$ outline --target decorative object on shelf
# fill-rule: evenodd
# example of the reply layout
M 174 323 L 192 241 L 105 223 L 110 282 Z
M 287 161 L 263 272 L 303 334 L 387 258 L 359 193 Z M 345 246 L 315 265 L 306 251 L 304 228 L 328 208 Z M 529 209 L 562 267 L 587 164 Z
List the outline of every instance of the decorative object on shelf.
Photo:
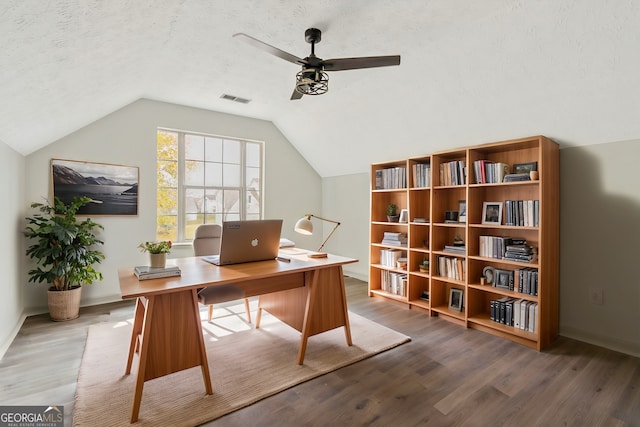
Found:
M 314 258 L 323 258 L 328 257 L 326 253 L 321 252 L 324 246 L 329 239 L 340 225 L 340 222 L 320 217 L 316 215 L 311 214 L 307 214 L 298 220 L 295 225 L 294 230 L 299 233 L 305 235 L 313 235 L 313 225 L 311 221 L 312 217 L 317 219 L 335 224 L 333 228 L 322 243 L 318 249 L 316 253 L 309 253 L 307 257 Z
M 401 209 L 399 217 L 399 222 L 402 223 L 407 223 L 408 221 L 408 210 L 406 209 Z
M 531 171 L 529 172 L 530 180 L 535 181 L 537 181 L 539 179 L 539 175 L 538 171 Z
M 66 204 L 71 203 L 74 197 L 88 197 L 95 203 L 82 205 L 78 210 L 77 215 L 138 215 L 138 193 L 139 167 L 69 160 L 51 159 L 51 168 L 54 197 L 58 197 Z
M 466 219 L 467 215 L 466 210 L 466 200 L 460 200 L 459 203 L 459 207 L 458 222 L 462 223 L 466 223 Z
M 449 211 L 445 211 L 445 223 L 457 223 L 458 221 L 458 211 L 451 211 L 447 210 Z
M 392 203 L 387 206 L 387 210 L 386 213 L 388 222 L 398 222 L 399 220 L 399 216 L 397 213 L 397 205 Z
M 463 305 L 463 294 L 464 296 L 463 290 L 451 287 L 449 297 L 449 308 L 458 311 L 462 311 Z
M 418 267 L 419 267 L 420 272 L 425 273 L 429 273 L 429 260 L 425 257 L 421 262 Z
M 502 217 L 502 202 L 483 202 L 482 224 L 493 225 L 500 225 Z
M 102 274 L 94 269 L 93 265 L 102 262 L 104 254 L 95 247 L 104 243 L 96 235 L 96 230 L 104 228 L 89 218 L 79 221 L 76 216 L 80 207 L 92 201 L 89 197 L 76 197 L 67 206 L 59 197 L 54 197 L 53 205 L 37 203 L 32 203 L 31 208 L 38 208 L 40 212 L 26 218 L 28 224 L 24 233 L 27 238 L 37 240 L 26 249 L 26 255 L 37 261 L 38 266 L 28 272 L 29 282 L 38 283 L 46 282 L 50 284 L 48 295 L 50 316 L 55 322 L 78 318 L 82 285 L 89 284 L 102 279 Z
M 483 277 L 485 278 L 486 284 L 493 284 L 494 280 L 495 270 L 494 268 L 490 266 L 486 266 L 483 270 Z
M 528 174 L 532 171 L 537 171 L 537 161 L 533 161 L 533 162 L 522 163 L 518 163 L 513 165 L 513 173 L 516 174 Z
M 167 254 L 170 252 L 172 245 L 171 241 L 162 241 L 152 242 L 148 241 L 140 244 L 138 247 L 143 252 L 149 252 L 150 260 L 150 266 L 154 268 L 165 268 L 166 264 Z

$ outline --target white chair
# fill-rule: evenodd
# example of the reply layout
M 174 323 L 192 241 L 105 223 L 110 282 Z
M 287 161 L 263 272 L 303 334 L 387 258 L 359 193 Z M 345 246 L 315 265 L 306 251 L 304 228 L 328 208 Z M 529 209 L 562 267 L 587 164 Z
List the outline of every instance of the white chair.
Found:
M 247 316 L 247 322 L 251 324 L 251 318 L 248 298 L 244 298 L 244 294 L 242 290 L 232 285 L 229 285 L 203 288 L 198 294 L 198 298 L 200 303 L 208 306 L 208 321 L 211 321 L 213 314 L 213 304 L 243 298 Z M 218 224 L 202 224 L 196 229 L 193 242 L 194 256 L 218 255 L 220 251 L 220 244 L 222 232 L 222 227 Z

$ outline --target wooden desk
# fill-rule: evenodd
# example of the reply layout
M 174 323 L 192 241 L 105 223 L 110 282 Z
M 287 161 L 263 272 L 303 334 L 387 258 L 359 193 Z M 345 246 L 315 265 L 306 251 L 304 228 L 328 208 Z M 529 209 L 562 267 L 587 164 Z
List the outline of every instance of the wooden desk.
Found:
M 358 260 L 332 255 L 322 259 L 310 259 L 303 255 L 296 256 L 286 255 L 292 262 L 283 262 L 274 260 L 220 267 L 207 263 L 199 257 L 184 258 L 171 260 L 181 268 L 182 276 L 176 277 L 138 281 L 131 268 L 119 269 L 119 280 L 123 299 L 137 298 L 134 322 L 126 370 L 126 374 L 130 374 L 134 354 L 139 352 L 139 364 L 132 409 L 131 422 L 137 422 L 145 381 L 197 366 L 201 367 L 206 393 L 213 394 L 196 293 L 203 287 L 227 285 L 231 284 L 241 290 L 246 297 L 260 296 L 256 327 L 259 327 L 262 310 L 266 310 L 279 319 L 301 332 L 301 342 L 297 360 L 299 365 L 303 363 L 308 338 L 316 334 L 344 326 L 347 345 L 352 345 L 348 316 L 342 266 Z

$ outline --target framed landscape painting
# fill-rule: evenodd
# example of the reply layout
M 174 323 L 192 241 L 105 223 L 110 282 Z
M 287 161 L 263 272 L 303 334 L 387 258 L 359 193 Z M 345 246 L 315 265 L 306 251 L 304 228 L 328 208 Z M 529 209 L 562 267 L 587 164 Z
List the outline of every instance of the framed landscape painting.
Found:
M 85 196 L 91 198 L 92 202 L 80 208 L 77 214 L 84 215 L 138 215 L 138 195 L 139 167 L 70 160 L 52 159 L 51 165 L 53 196 L 60 198 L 66 205 L 76 197 Z

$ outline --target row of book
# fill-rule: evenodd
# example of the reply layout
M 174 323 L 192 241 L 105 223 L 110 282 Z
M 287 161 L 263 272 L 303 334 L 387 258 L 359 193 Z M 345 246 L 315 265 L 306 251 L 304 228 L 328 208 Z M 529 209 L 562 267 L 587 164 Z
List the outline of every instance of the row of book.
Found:
M 537 259 L 537 249 L 527 244 L 526 239 L 505 237 L 499 236 L 489 236 L 483 235 L 479 237 L 479 256 L 490 258 L 503 259 L 520 262 L 535 262 Z
M 453 161 L 440 164 L 440 185 L 446 186 L 465 185 L 466 183 L 466 169 L 464 161 Z
M 387 267 L 395 268 L 399 260 L 404 259 L 406 260 L 406 252 L 398 249 L 380 249 L 380 264 Z
M 392 294 L 402 296 L 406 296 L 407 288 L 407 274 L 403 273 L 394 272 L 386 270 L 381 270 L 381 289 Z
M 431 186 L 430 179 L 431 168 L 429 163 L 417 163 L 412 166 L 413 178 L 413 183 L 414 187 L 423 188 L 427 188 Z
M 499 323 L 519 329 L 534 333 L 537 332 L 538 303 L 514 298 L 504 297 L 499 299 L 490 301 L 490 320 Z
M 512 291 L 516 291 L 520 293 L 537 296 L 538 294 L 538 269 L 534 268 L 524 268 L 513 270 L 503 269 L 493 269 L 494 276 L 492 286 L 498 288 Z
M 181 276 L 181 271 L 178 266 L 167 266 L 163 268 L 158 267 L 142 266 L 138 266 L 134 267 L 134 275 L 140 280 L 145 280 L 177 276 Z
M 384 232 L 383 239 L 381 244 L 385 245 L 394 246 L 407 247 L 407 234 L 400 232 Z
M 539 227 L 539 200 L 505 200 L 505 224 L 508 226 L 514 226 Z
M 439 255 L 437 258 L 437 275 L 450 278 L 461 281 L 464 281 L 466 276 L 466 264 L 464 259 L 460 258 L 443 256 Z
M 393 167 L 395 168 L 377 169 L 375 172 L 375 189 L 401 189 L 407 187 L 406 171 L 406 167 Z
M 508 164 L 486 160 L 478 160 L 473 162 L 473 167 L 476 184 L 497 183 L 503 182 L 504 178 L 509 172 L 510 168 Z

